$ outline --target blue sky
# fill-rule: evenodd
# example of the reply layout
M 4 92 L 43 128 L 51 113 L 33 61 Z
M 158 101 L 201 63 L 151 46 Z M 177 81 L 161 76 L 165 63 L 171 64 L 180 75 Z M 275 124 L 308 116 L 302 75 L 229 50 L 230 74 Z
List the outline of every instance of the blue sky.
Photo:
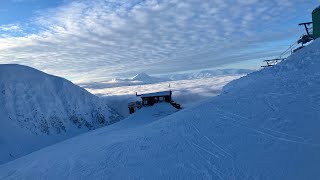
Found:
M 34 17 L 32 16 L 35 16 L 37 12 L 48 8 L 53 8 L 58 6 L 62 4 L 64 2 L 61 0 L 10 0 L 1 0 L 0 3 L 0 22 L 2 25 L 5 24 L 19 23 L 28 21 Z
M 205 69 L 224 68 L 259 68 L 261 59 L 276 56 L 283 51 L 303 33 L 303 28 L 297 26 L 298 23 L 311 20 L 311 11 L 320 4 L 320 1 L 290 0 L 212 0 L 208 1 L 190 0 L 74 0 L 0 0 L 0 63 L 16 63 L 31 66 L 49 73 L 64 77 L 75 82 L 98 81 L 115 77 L 127 77 L 142 72 L 150 74 L 158 74 Z

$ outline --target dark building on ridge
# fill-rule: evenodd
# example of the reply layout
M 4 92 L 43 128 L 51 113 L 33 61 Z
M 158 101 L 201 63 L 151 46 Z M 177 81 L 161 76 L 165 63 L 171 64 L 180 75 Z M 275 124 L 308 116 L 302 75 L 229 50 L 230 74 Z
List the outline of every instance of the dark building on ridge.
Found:
M 140 96 L 142 100 L 142 105 L 147 105 L 151 106 L 155 104 L 156 103 L 162 102 L 166 102 L 170 103 L 172 99 L 172 91 L 161 91 L 163 92 L 159 92 L 144 94 L 139 94 L 141 95 L 136 94 L 136 96 Z
M 172 92 L 171 90 L 169 91 L 165 91 L 150 93 L 146 94 L 142 94 L 138 95 L 136 92 L 136 96 L 141 97 L 141 100 L 143 101 L 132 102 L 128 104 L 129 112 L 131 114 L 135 112 L 136 110 L 141 108 L 144 106 L 151 106 L 155 104 L 155 103 L 164 102 L 170 103 L 172 106 L 178 109 L 181 109 L 181 106 L 172 100 Z

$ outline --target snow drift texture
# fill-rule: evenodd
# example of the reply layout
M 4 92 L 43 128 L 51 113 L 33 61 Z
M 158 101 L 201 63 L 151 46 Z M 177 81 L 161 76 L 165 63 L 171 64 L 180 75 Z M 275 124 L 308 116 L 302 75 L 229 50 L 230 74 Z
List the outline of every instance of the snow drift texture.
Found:
M 110 124 L 118 120 L 117 115 L 107 106 L 105 102 L 81 88 L 62 78 L 49 75 L 29 67 L 18 65 L 0 65 L 0 159 L 0 163 L 19 157 L 45 146 L 86 131 Z
M 277 66 L 264 69 L 235 81 L 226 86 L 222 94 L 199 105 L 186 109 L 153 122 L 145 121 L 137 126 L 123 127 L 123 123 L 129 122 L 144 118 L 144 116 L 133 117 L 122 122 L 90 132 L 84 135 L 76 137 L 0 166 L 0 179 L 166 179 L 270 179 L 274 180 L 291 179 L 320 179 L 320 120 L 320 71 L 320 41 L 316 41 L 307 47 L 299 51 Z

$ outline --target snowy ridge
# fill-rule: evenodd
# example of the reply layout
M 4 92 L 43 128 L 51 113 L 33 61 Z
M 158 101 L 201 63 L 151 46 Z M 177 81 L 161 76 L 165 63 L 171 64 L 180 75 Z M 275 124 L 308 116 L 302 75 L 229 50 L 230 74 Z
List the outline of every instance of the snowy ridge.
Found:
M 0 65 L 0 137 L 0 144 L 1 148 L 0 153 L 0 163 L 11 160 L 50 144 L 80 133 L 114 123 L 120 118 L 113 110 L 108 107 L 104 101 L 81 88 L 62 78 L 49 75 L 35 69 L 29 67 L 18 65 Z
M 145 73 L 140 73 L 131 78 L 132 81 L 144 81 L 142 82 L 146 81 L 149 81 L 154 79 L 154 78 L 150 76 Z
M 133 77 L 129 79 L 126 80 L 130 81 L 130 80 L 134 82 L 137 81 L 141 83 L 139 84 L 150 84 L 169 81 L 171 80 L 167 78 L 163 78 L 152 76 L 147 75 L 149 74 L 144 73 L 140 73 L 138 74 Z
M 140 73 L 128 79 L 115 78 L 110 81 L 96 82 L 87 83 L 83 83 L 79 84 L 81 87 L 89 89 L 99 89 L 117 87 L 130 86 L 135 85 L 154 84 L 156 83 L 170 81 L 170 79 L 151 76 L 145 73 Z
M 172 80 L 186 80 L 197 79 L 210 78 L 220 76 L 240 75 L 243 75 L 251 73 L 255 71 L 256 70 L 244 69 L 217 69 L 213 70 L 206 70 L 198 72 L 186 73 L 180 73 L 169 75 L 167 75 L 163 76 Z
M 286 179 L 294 180 L 309 179 L 320 179 L 320 120 L 320 94 L 318 90 L 320 86 L 320 41 L 316 40 L 311 44 L 293 55 L 285 61 L 274 67 L 264 69 L 232 82 L 224 88 L 224 92 L 220 95 L 194 107 L 186 109 L 150 123 L 145 119 L 146 124 L 141 124 L 131 128 L 121 128 L 123 124 L 117 123 L 62 142 L 8 163 L 0 166 L 0 179 L 100 179 L 265 179 L 279 180 Z M 131 124 L 144 116 L 130 119 Z

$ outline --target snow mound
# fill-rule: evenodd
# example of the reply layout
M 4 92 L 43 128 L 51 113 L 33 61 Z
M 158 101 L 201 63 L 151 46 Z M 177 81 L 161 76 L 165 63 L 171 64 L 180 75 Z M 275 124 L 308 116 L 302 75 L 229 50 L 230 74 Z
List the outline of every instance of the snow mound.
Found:
M 81 88 L 62 78 L 56 77 L 26 66 L 7 64 L 0 66 L 0 164 L 24 155 L 45 146 L 62 140 L 72 136 L 116 122 L 120 119 L 115 112 L 107 106 L 104 101 Z
M 116 128 L 122 131 L 125 129 L 132 128 L 136 128 L 136 127 L 150 124 L 158 120 L 170 115 L 179 111 L 170 104 L 165 102 L 161 103 L 157 103 L 152 106 L 150 106 L 144 107 L 132 114 L 127 118 L 119 122 L 118 122 L 116 126 L 114 125 L 113 124 L 112 128 L 118 127 Z
M 183 110 L 151 123 L 138 125 L 132 128 L 117 128 L 120 124 L 114 124 L 65 141 L 16 160 L 0 166 L 0 179 L 136 179 L 292 179 L 320 179 L 320 120 L 320 74 L 318 70 L 320 66 L 320 41 L 318 40 L 299 51 L 283 62 L 276 66 L 264 69 L 232 82 L 226 86 L 222 94 L 199 105 Z M 135 122 L 133 116 L 130 122 Z

